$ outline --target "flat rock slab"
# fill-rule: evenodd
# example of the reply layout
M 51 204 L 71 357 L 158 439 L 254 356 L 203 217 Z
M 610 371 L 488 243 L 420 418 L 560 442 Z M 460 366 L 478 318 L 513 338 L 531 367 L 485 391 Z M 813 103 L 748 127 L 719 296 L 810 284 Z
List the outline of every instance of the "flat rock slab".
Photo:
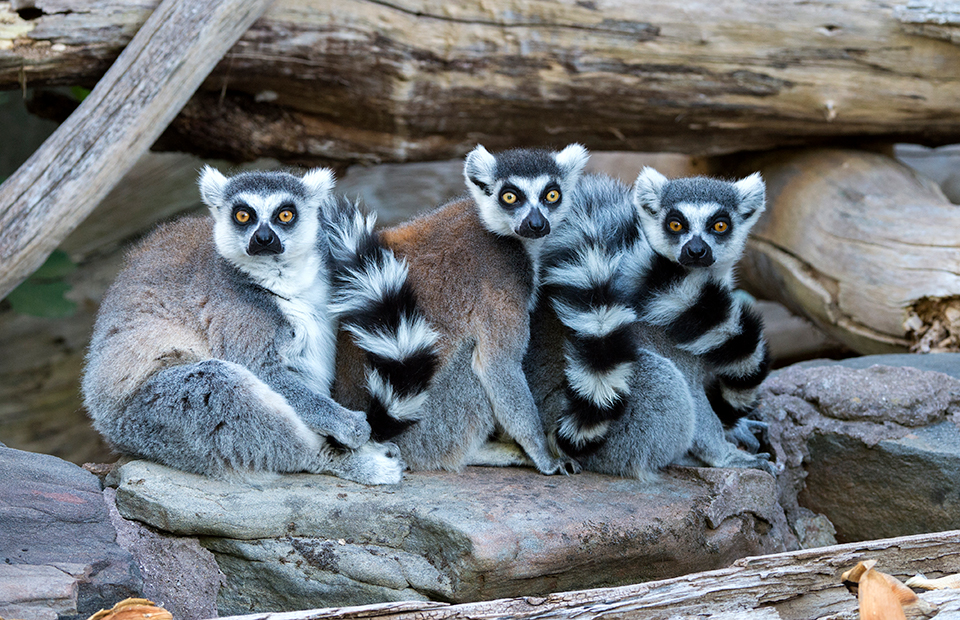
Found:
M 546 477 L 522 468 L 470 468 L 459 474 L 436 472 L 409 473 L 399 486 L 369 487 L 326 476 L 288 475 L 235 483 L 211 480 L 137 460 L 120 467 L 117 506 L 123 516 L 180 536 L 198 536 L 201 544 L 214 552 L 227 580 L 217 605 L 221 614 L 301 609 L 403 600 L 435 600 L 461 602 L 635 583 L 729 565 L 736 558 L 784 550 L 785 522 L 773 478 L 761 471 L 683 468 L 671 470 L 653 484 L 590 473 L 567 477 Z
M 111 524 L 99 481 L 93 474 L 56 457 L 0 447 L 0 616 L 28 620 L 83 618 L 122 599 L 139 594 L 142 582 L 135 559 L 116 543 L 116 532 Z

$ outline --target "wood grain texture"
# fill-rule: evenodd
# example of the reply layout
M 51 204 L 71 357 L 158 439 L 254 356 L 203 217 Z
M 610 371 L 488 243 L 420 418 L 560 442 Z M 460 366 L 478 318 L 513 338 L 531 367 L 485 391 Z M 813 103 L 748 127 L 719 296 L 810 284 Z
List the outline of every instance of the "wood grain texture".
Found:
M 272 0 L 165 0 L 152 13 L 107 73 L 75 112 L 0 189 L 0 299 L 44 262 L 48 255 L 100 201 L 156 139 L 226 51 L 268 6 Z M 0 24 L 9 22 L 11 6 L 0 7 Z M 72 10 L 53 2 L 58 11 Z
M 960 46 L 910 33 L 887 1 L 697 0 L 683 3 L 635 0 L 343 0 L 336 3 L 278 0 L 226 56 L 173 125 L 168 144 L 204 155 L 243 159 L 268 156 L 295 163 L 408 161 L 457 157 L 479 142 L 492 148 L 580 141 L 591 149 L 710 154 L 855 140 L 905 141 L 938 144 L 960 142 Z M 43 12 L 29 23 L 10 13 L 4 18 L 17 33 L 0 52 L 0 87 L 95 81 L 145 12 L 144 0 L 35 0 Z
M 530 597 L 454 605 L 414 602 L 228 617 L 220 620 L 355 620 L 373 618 L 385 620 L 490 620 L 497 618 L 532 620 L 595 618 L 606 620 L 659 620 L 695 618 L 768 618 L 774 620 L 812 620 L 833 614 L 856 611 L 856 599 L 841 585 L 840 574 L 862 560 L 876 557 L 878 569 L 901 578 L 920 572 L 948 573 L 960 566 L 960 530 L 881 540 L 742 559 L 729 568 L 629 586 L 553 594 L 546 597 Z
M 742 283 L 757 295 L 781 302 L 796 313 L 809 318 L 830 335 L 861 354 L 906 352 L 927 321 L 926 317 L 911 329 L 908 319 L 925 300 L 936 300 L 938 309 L 960 292 L 960 265 L 956 230 L 960 229 L 960 210 L 949 202 L 937 186 L 886 155 L 860 151 L 829 149 L 775 152 L 742 160 L 737 173 L 760 170 L 767 183 L 768 208 L 752 232 L 740 271 Z

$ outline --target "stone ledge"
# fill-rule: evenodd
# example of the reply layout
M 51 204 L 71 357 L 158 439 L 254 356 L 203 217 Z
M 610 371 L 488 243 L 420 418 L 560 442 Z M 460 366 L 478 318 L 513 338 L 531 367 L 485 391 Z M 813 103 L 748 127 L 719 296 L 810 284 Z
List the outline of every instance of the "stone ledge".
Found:
M 293 475 L 257 478 L 243 483 L 214 481 L 145 462 L 131 462 L 120 468 L 117 501 L 121 515 L 181 536 L 199 536 L 202 544 L 214 553 L 228 580 L 218 599 L 221 614 L 422 599 L 462 602 L 634 583 L 726 566 L 737 558 L 785 550 L 788 533 L 773 478 L 757 470 L 676 468 L 664 473 L 655 484 L 590 473 L 569 477 L 546 477 L 527 469 L 469 468 L 462 473 L 426 472 L 408 474 L 399 486 L 369 487 L 326 476 Z

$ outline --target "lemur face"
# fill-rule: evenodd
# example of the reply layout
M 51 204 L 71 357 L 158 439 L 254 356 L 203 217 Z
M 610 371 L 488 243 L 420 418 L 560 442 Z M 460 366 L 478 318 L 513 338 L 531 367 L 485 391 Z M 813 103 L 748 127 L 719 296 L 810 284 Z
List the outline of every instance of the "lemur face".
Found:
M 633 198 L 644 233 L 653 249 L 663 256 L 688 268 L 707 268 L 716 265 L 722 269 L 730 268 L 742 254 L 749 231 L 759 218 L 765 207 L 765 187 L 760 175 L 756 173 L 734 183 L 703 177 L 669 180 L 652 168 L 644 167 L 634 185 Z
M 573 144 L 558 152 L 527 149 L 516 149 L 493 155 L 482 146 L 476 147 L 466 158 L 464 174 L 469 189 L 479 209 L 479 214 L 487 229 L 497 234 L 531 240 L 544 237 L 565 217 L 569 202 L 565 199 L 572 191 L 581 174 L 588 157 L 586 150 L 578 144 Z
M 199 181 L 203 202 L 208 205 L 215 221 L 215 241 L 220 254 L 240 268 L 259 262 L 297 257 L 316 251 L 322 205 L 330 198 L 333 185 L 332 172 L 323 168 L 311 170 L 301 178 L 282 172 L 245 172 L 232 177 L 226 177 L 208 165 L 203 171 Z

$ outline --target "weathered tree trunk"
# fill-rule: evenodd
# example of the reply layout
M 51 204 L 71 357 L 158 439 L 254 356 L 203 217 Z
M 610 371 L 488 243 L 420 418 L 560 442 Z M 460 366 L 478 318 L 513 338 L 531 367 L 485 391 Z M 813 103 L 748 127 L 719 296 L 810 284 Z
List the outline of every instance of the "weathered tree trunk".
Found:
M 768 185 L 768 208 L 752 232 L 740 271 L 742 283 L 758 296 L 779 301 L 795 312 L 811 319 L 833 337 L 862 354 L 904 351 L 911 347 L 927 350 L 960 350 L 960 243 L 956 234 L 960 227 L 960 208 L 950 203 L 936 185 L 889 157 L 876 153 L 842 150 L 809 150 L 772 153 L 739 161 L 737 173 L 761 170 Z
M 646 620 L 674 620 L 690 618 L 738 618 L 810 620 L 850 611 L 855 619 L 856 599 L 841 584 L 840 574 L 862 560 L 876 558 L 878 570 L 902 578 L 921 572 L 931 576 L 960 571 L 960 532 L 953 531 L 857 543 L 738 560 L 729 568 L 629 586 L 553 594 L 543 598 L 531 597 L 454 605 L 416 602 L 387 604 L 283 613 L 267 613 L 225 618 L 220 620 L 354 620 L 376 618 L 382 620 L 482 620 L 497 618 L 531 620 L 593 618 L 612 620 L 639 618 Z M 945 596 L 950 600 L 960 599 L 960 591 L 951 591 Z
M 240 159 L 268 156 L 299 163 L 403 161 L 459 157 L 479 141 L 493 148 L 579 141 L 596 150 L 669 151 L 703 155 L 864 138 L 942 144 L 960 141 L 960 46 L 906 32 L 888 2 L 873 0 L 790 2 L 786 0 L 737 0 L 654 3 L 637 0 L 422 0 L 314 2 L 279 0 L 232 49 L 174 124 L 166 144 L 201 154 Z M 16 13 L 0 5 L 0 86 L 94 83 L 148 12 L 151 0 L 18 0 L 17 6 L 37 6 Z M 904 21 L 920 19 L 902 10 Z
M 90 95 L 71 116 L 0 189 L 0 299 L 37 268 L 79 222 L 88 215 L 155 140 L 225 52 L 263 11 L 272 0 L 164 0 Z M 9 6 L 0 7 L 0 25 L 12 16 Z

